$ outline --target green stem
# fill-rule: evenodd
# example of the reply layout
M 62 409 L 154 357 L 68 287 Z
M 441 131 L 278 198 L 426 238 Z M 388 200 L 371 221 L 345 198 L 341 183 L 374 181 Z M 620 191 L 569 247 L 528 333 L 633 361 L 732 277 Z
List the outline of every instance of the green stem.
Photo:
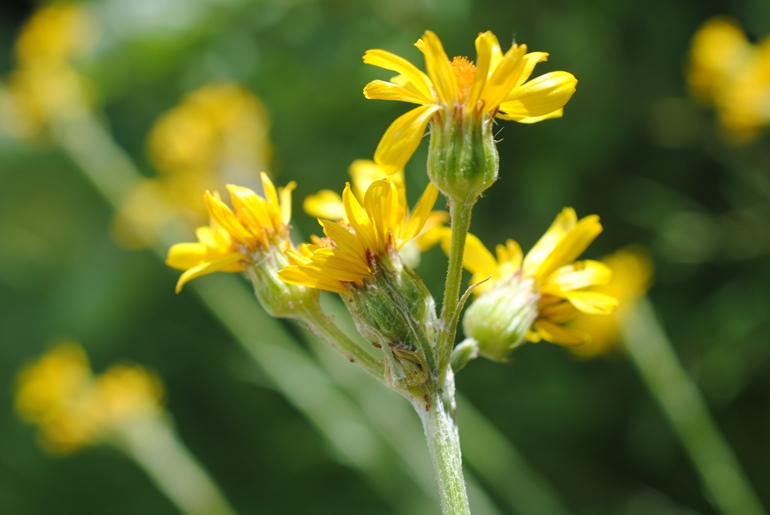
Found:
M 159 489 L 186 515 L 234 515 L 235 512 L 203 468 L 178 439 L 167 420 L 159 416 L 153 416 L 127 423 L 119 428 L 113 441 L 116 447 L 124 452 L 144 469 Z
M 436 350 L 438 358 L 438 368 L 439 372 L 443 371 L 448 365 L 455 338 L 459 306 L 459 300 L 462 278 L 464 249 L 467 236 L 470 227 L 473 203 L 459 203 L 454 200 L 450 200 L 451 232 L 451 241 L 440 325 L 441 329 L 438 339 Z
M 344 356 L 352 363 L 358 366 L 380 382 L 383 382 L 385 375 L 384 365 L 349 337 L 327 316 L 318 309 L 306 309 L 296 318 L 306 324 L 310 330 Z
M 462 466 L 462 458 L 458 430 L 454 416 L 455 407 L 454 390 L 454 380 L 451 370 L 447 370 L 446 379 L 442 388 L 437 388 L 424 399 L 413 402 L 414 406 L 421 418 L 430 455 L 437 481 L 440 502 L 444 515 L 470 515 L 470 512 Z
M 704 485 L 721 512 L 726 515 L 760 515 L 765 513 L 756 494 L 750 485 L 729 445 L 725 442 L 709 412 L 707 406 L 698 389 L 682 367 L 671 345 L 659 324 L 650 303 L 642 298 L 621 326 L 625 345 L 635 366 L 672 425 L 675 432 L 694 465 Z

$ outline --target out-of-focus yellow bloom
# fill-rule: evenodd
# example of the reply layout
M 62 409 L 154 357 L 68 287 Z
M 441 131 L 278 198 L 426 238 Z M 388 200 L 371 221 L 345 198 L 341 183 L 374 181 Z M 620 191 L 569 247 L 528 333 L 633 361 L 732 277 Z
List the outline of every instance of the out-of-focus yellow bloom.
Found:
M 38 426 L 44 447 L 54 452 L 67 453 L 109 437 L 111 432 L 135 419 L 155 415 L 159 409 L 163 391 L 161 383 L 155 375 L 136 365 L 116 365 L 97 378 L 92 376 L 88 359 L 82 347 L 73 342 L 64 342 L 57 345 L 39 359 L 22 370 L 17 377 L 16 409 L 22 419 Z
M 595 291 L 593 287 L 606 283 L 611 277 L 610 269 L 601 262 L 589 260 L 575 261 L 602 230 L 598 216 L 592 215 L 578 220 L 573 208 L 565 208 L 557 217 L 549 229 L 524 257 L 517 242 L 510 240 L 496 247 L 496 259 L 477 238 L 469 233 L 464 256 L 463 266 L 473 273 L 472 282 L 479 283 L 475 290 L 478 297 L 470 307 L 465 319 L 466 333 L 470 322 L 475 328 L 490 324 L 490 318 L 483 313 L 471 313 L 474 304 L 484 305 L 486 297 L 495 300 L 495 306 L 506 297 L 518 297 L 525 303 L 534 303 L 532 313 L 534 321 L 525 336 L 528 341 L 537 342 L 542 339 L 562 345 L 576 345 L 586 342 L 586 335 L 561 325 L 577 313 L 610 314 L 617 305 L 616 299 L 609 295 Z M 525 333 L 516 327 L 515 338 L 521 338 Z M 522 321 L 527 325 L 533 321 L 522 315 Z M 448 250 L 449 239 L 445 238 L 442 244 Z M 495 317 L 505 316 L 495 308 Z M 520 313 L 520 306 L 512 306 L 513 311 Z M 479 320 L 469 320 L 470 316 Z
M 404 182 L 403 170 L 399 170 L 392 174 L 388 174 L 372 160 L 354 160 L 349 169 L 351 180 L 352 190 L 357 200 L 362 201 L 368 188 L 376 181 L 387 178 L 392 181 L 402 199 L 399 203 L 406 205 L 406 192 Z M 335 221 L 348 222 L 342 198 L 338 193 L 331 190 L 321 190 L 316 194 L 306 197 L 303 207 L 308 214 L 315 217 Z M 445 211 L 432 211 L 428 217 L 421 232 L 415 239 L 419 252 L 423 252 L 435 246 L 442 237 L 444 224 L 449 221 L 449 214 Z
M 175 244 L 169 251 L 166 264 L 174 268 L 186 271 L 180 276 L 176 289 L 177 293 L 182 289 L 183 285 L 192 279 L 218 271 L 231 272 L 242 272 L 278 247 L 282 248 L 288 242 L 291 216 L 291 192 L 295 186 L 293 182 L 277 191 L 265 172 L 261 173 L 264 198 L 247 188 L 231 185 L 227 186 L 234 206 L 232 210 L 218 198 L 206 191 L 205 201 L 211 220 L 210 226 L 199 227 L 196 232 L 198 242 Z
M 770 37 L 755 45 L 750 43 L 739 26 L 732 20 L 719 17 L 708 21 L 698 30 L 693 39 L 687 77 L 691 94 L 697 99 L 715 106 L 720 121 L 735 142 L 747 141 L 757 135 L 760 130 L 770 122 Z
M 72 67 L 72 61 L 81 56 L 92 46 L 96 38 L 95 28 L 83 4 L 69 3 L 52 3 L 39 8 L 23 28 L 15 44 L 16 68 L 7 79 L 5 96 L 2 103 L 2 128 L 16 137 L 25 138 L 38 136 L 46 126 L 51 116 L 67 116 L 77 112 L 85 102 L 92 102 L 93 94 L 87 81 L 77 74 Z
M 572 347 L 572 351 L 580 356 L 589 357 L 604 354 L 613 348 L 619 339 L 619 326 L 630 311 L 634 309 L 637 300 L 645 294 L 649 288 L 652 278 L 653 270 L 652 263 L 648 255 L 643 249 L 635 247 L 629 247 L 616 252 L 606 257 L 602 261 L 612 270 L 612 279 L 606 284 L 595 287 L 596 291 L 612 296 L 618 300 L 618 309 L 610 316 L 576 316 L 570 323 L 570 327 L 575 330 L 589 335 L 590 339 L 583 345 Z
M 362 284 L 366 278 L 372 277 L 378 259 L 389 259 L 392 252 L 397 252 L 404 244 L 418 235 L 429 217 L 438 195 L 437 189 L 430 183 L 411 213 L 407 210 L 406 200 L 392 180 L 384 179 L 371 184 L 364 197 L 363 206 L 356 198 L 348 182 L 342 196 L 345 213 L 348 223 L 343 224 L 321 219 L 319 221 L 327 238 L 314 245 L 302 245 L 298 251 L 289 250 L 287 254 L 291 264 L 283 268 L 278 275 L 285 282 L 342 294 L 346 293 L 348 284 Z
M 563 71 L 551 72 L 527 82 L 536 64 L 547 59 L 548 54 L 541 52 L 527 53 L 527 46 L 514 44 L 504 55 L 495 35 L 487 30 L 476 38 L 477 59 L 475 63 L 464 57 L 456 57 L 450 61 L 438 37 L 432 31 L 426 31 L 416 45 L 425 56 L 427 75 L 408 61 L 385 50 L 368 50 L 363 57 L 365 63 L 399 73 L 390 82 L 375 80 L 365 86 L 364 95 L 370 99 L 395 100 L 418 104 L 414 109 L 396 119 L 383 136 L 375 153 L 375 161 L 388 172 L 394 172 L 404 167 L 418 146 L 428 124 L 432 120 L 439 122 L 453 117 L 483 119 L 496 117 L 523 123 L 533 123 L 562 115 L 562 109 L 574 92 L 577 81 L 573 75 Z
M 113 223 L 113 234 L 119 243 L 128 248 L 145 246 L 165 224 L 181 218 L 194 226 L 204 223 L 208 213 L 200 202 L 200 191 L 219 191 L 227 184 L 252 184 L 257 182 L 256 170 L 268 169 L 273 149 L 268 138 L 269 118 L 260 100 L 252 93 L 234 83 L 211 83 L 186 95 L 180 103 L 158 119 L 148 136 L 147 147 L 150 160 L 159 172 L 159 177 L 142 182 L 126 199 Z

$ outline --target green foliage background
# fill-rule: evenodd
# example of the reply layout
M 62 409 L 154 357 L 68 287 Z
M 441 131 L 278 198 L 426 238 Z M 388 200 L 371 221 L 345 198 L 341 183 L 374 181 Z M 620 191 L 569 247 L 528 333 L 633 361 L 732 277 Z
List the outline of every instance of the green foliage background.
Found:
M 236 80 L 261 97 L 271 115 L 275 158 L 272 173 L 279 184 L 297 180 L 296 200 L 323 188 L 341 189 L 351 160 L 370 157 L 383 131 L 407 106 L 363 99 L 362 86 L 384 72 L 360 63 L 365 49 L 382 47 L 419 63 L 413 44 L 426 28 L 438 33 L 450 55 L 472 55 L 475 34 L 489 28 L 505 43 L 513 38 L 552 55 L 537 71 L 568 70 L 579 79 L 577 92 L 561 119 L 535 125 L 499 124 L 500 179 L 478 205 L 471 229 L 490 246 L 512 237 L 529 249 L 562 206 L 574 206 L 580 216 L 598 212 L 606 229 L 588 254 L 596 258 L 632 242 L 649 247 L 656 265 L 656 280 L 650 295 L 682 361 L 703 392 L 716 419 L 766 506 L 770 506 L 770 295 L 770 231 L 770 148 L 767 135 L 743 147 L 723 144 L 713 113 L 687 98 L 684 73 L 691 36 L 702 22 L 715 14 L 733 15 L 753 38 L 770 34 L 770 3 L 762 0 L 672 2 L 433 0 L 137 0 L 93 0 L 104 24 L 100 47 L 82 71 L 98 85 L 106 119 L 115 138 L 149 176 L 154 174 L 145 153 L 145 138 L 155 120 L 187 92 L 213 79 Z M 120 360 L 131 360 L 158 371 L 167 386 L 168 408 L 183 441 L 207 467 L 240 513 L 386 514 L 399 512 L 370 482 L 341 459 L 295 406 L 283 397 L 192 293 L 173 294 L 177 275 L 147 251 L 126 251 L 108 236 L 112 209 L 62 151 L 51 145 L 22 143 L 3 136 L 0 151 L 0 512 L 10 514 L 169 514 L 177 512 L 136 465 L 106 448 L 87 449 L 69 458 L 49 457 L 36 446 L 35 432 L 13 414 L 14 374 L 56 337 L 76 338 L 86 346 L 97 372 Z M 458 387 L 556 491 L 569 511 L 577 514 L 716 513 L 668 424 L 623 355 L 584 361 L 553 345 L 525 345 L 506 366 L 478 359 L 458 376 Z M 12 42 L 36 3 L 7 1 L 0 6 L 0 73 L 13 68 Z M 436 248 L 427 254 L 419 271 L 438 296 L 446 257 Z M 424 145 L 406 168 L 412 194 L 426 183 Z M 407 475 L 390 477 L 395 496 L 416 497 L 414 480 Z M 314 221 L 297 212 L 295 225 L 304 235 L 319 231 Z M 489 494 L 501 513 L 514 512 L 499 493 Z

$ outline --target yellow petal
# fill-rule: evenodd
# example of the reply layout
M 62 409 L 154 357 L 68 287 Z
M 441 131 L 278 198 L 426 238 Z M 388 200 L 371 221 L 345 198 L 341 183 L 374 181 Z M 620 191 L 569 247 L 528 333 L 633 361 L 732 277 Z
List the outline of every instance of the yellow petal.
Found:
M 580 311 L 587 314 L 608 315 L 612 313 L 617 307 L 617 299 L 609 295 L 597 292 L 585 291 L 574 291 L 572 292 L 566 292 L 564 296 L 571 304 Z
M 515 241 L 510 239 L 506 241 L 505 246 L 499 244 L 496 248 L 497 262 L 501 264 L 504 263 L 508 264 L 509 268 L 514 269 L 520 268 L 523 260 L 523 254 L 520 245 Z
M 404 183 L 403 169 L 398 170 L 391 174 L 388 174 L 377 165 L 374 161 L 366 159 L 357 159 L 352 162 L 349 168 L 349 174 L 352 180 L 352 185 L 353 191 L 358 199 L 363 199 L 366 192 L 373 182 L 387 178 L 394 182 L 400 190 L 405 190 Z
M 526 45 L 514 45 L 504 56 L 493 71 L 487 80 L 482 97 L 484 102 L 486 111 L 492 111 L 497 108 L 504 99 L 508 96 L 518 79 L 523 69 L 523 63 L 522 59 L 526 52 Z
M 410 90 L 401 85 L 390 82 L 386 82 L 381 80 L 374 80 L 366 85 L 363 91 L 364 95 L 367 99 L 375 99 L 384 100 L 401 101 L 423 105 L 427 103 L 433 103 L 433 99 L 428 99 L 416 92 Z
M 602 262 L 589 260 L 583 260 L 562 267 L 548 277 L 545 285 L 541 288 L 541 292 L 545 294 L 549 293 L 548 288 L 552 285 L 562 291 L 570 291 L 585 288 L 590 286 L 603 285 L 608 283 L 612 276 L 612 272 L 610 268 Z
M 166 261 L 166 265 L 179 270 L 186 270 L 198 265 L 204 260 L 210 250 L 207 246 L 201 243 L 179 243 L 174 245 L 169 249 Z
M 325 234 L 334 241 L 338 248 L 343 249 L 357 256 L 359 261 L 366 264 L 366 249 L 355 235 L 342 226 L 336 223 L 323 220 L 319 220 L 323 228 Z
M 475 274 L 485 277 L 494 276 L 497 270 L 498 265 L 491 253 L 475 235 L 468 233 L 466 239 L 463 257 L 463 267 Z M 442 249 L 449 255 L 451 240 L 451 234 L 448 233 L 442 240 Z
M 365 248 L 372 249 L 376 249 L 377 240 L 375 230 L 369 217 L 363 206 L 359 202 L 352 193 L 348 182 L 343 193 L 343 203 L 348 220 L 352 227 L 358 239 Z
M 500 118 L 514 120 L 546 116 L 564 107 L 574 93 L 577 81 L 573 75 L 567 72 L 557 71 L 540 76 L 514 89 L 500 105 Z
M 235 240 L 244 245 L 248 245 L 252 239 L 250 235 L 236 218 L 232 211 L 220 200 L 207 191 L 204 198 L 210 215 L 217 225 L 223 229 Z
M 404 242 L 409 240 L 418 235 L 429 218 L 434 205 L 438 197 L 438 190 L 433 183 L 429 183 L 420 199 L 412 211 L 406 228 L 403 235 Z
M 238 270 L 232 270 L 232 266 L 237 264 L 238 262 L 247 259 L 243 255 L 236 253 L 217 261 L 203 263 L 187 270 L 180 276 L 176 286 L 176 294 L 180 293 L 184 284 L 198 277 L 219 271 L 225 271 L 226 268 L 230 271 L 241 271 L 245 268 L 241 265 Z
M 587 335 L 582 334 L 576 331 L 569 329 L 563 327 L 545 320 L 537 320 L 533 326 L 538 335 L 544 339 L 553 343 L 568 346 L 584 344 L 588 339 Z
M 476 53 L 476 70 L 471 90 L 468 96 L 467 106 L 474 108 L 480 98 L 485 86 L 492 62 L 492 50 L 495 45 L 499 45 L 496 38 L 492 32 L 487 31 L 478 35 L 475 41 Z
M 453 105 L 457 98 L 457 86 L 454 72 L 451 67 L 449 59 L 438 37 L 431 31 L 426 31 L 422 38 L 423 44 L 422 49 L 424 53 L 427 72 L 439 98 L 439 101 L 445 105 Z
M 396 72 L 401 75 L 405 76 L 408 80 L 424 98 L 426 103 L 433 102 L 433 97 L 431 90 L 431 85 L 429 77 L 407 60 L 384 50 L 376 49 L 366 51 L 363 59 L 364 63 L 368 64 Z
M 306 197 L 303 204 L 304 211 L 311 216 L 336 221 L 345 219 L 345 212 L 341 196 L 337 193 L 331 190 L 320 190 L 317 194 Z
M 413 109 L 396 119 L 387 130 L 379 143 L 375 152 L 375 162 L 387 173 L 391 174 L 403 169 L 419 145 L 431 117 L 440 107 L 436 105 L 426 105 Z
M 547 61 L 548 55 L 550 54 L 543 52 L 532 52 L 522 56 L 522 63 L 523 65 L 516 83 L 515 83 L 514 87 L 520 86 L 529 79 L 537 63 Z
M 539 268 L 545 260 L 553 251 L 556 246 L 568 232 L 577 223 L 577 216 L 573 208 L 564 208 L 559 214 L 546 232 L 526 255 L 523 262 L 523 267 L 524 275 L 528 277 L 534 276 Z
M 580 220 L 558 243 L 551 253 L 547 256 L 538 269 L 536 275 L 536 280 L 542 280 L 546 278 L 555 271 L 565 265 L 572 263 L 590 244 L 601 233 L 602 229 L 598 215 L 590 215 Z

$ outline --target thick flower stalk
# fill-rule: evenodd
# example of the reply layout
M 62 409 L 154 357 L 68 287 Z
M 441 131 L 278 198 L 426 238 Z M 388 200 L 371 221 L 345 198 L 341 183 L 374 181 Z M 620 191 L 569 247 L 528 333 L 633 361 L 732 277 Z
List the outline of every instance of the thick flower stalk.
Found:
M 471 234 L 467 241 L 464 266 L 473 273 L 472 281 L 477 297 L 466 312 L 463 322 L 465 333 L 478 347 L 480 354 L 493 360 L 505 360 L 513 349 L 527 341 L 534 342 L 544 340 L 563 345 L 578 345 L 586 341 L 586 335 L 564 326 L 565 322 L 578 313 L 607 315 L 615 309 L 618 301 L 612 296 L 593 290 L 595 286 L 606 284 L 612 275 L 609 267 L 598 261 L 589 260 L 575 261 L 603 229 L 595 214 L 578 220 L 574 210 L 566 207 L 557 217 L 549 229 L 525 256 L 515 241 L 509 239 L 505 245 L 497 245 L 496 258 Z
M 504 54 L 495 35 L 487 30 L 476 38 L 477 59 L 475 63 L 464 57 L 449 59 L 438 36 L 427 30 L 416 45 L 424 56 L 427 73 L 423 72 L 408 61 L 387 51 L 378 49 L 366 51 L 363 62 L 399 73 L 390 81 L 375 80 L 365 86 L 364 95 L 371 99 L 402 101 L 419 105 L 395 120 L 384 134 L 375 153 L 375 161 L 386 170 L 394 171 L 404 167 L 418 146 L 427 126 L 431 123 L 431 148 L 429 160 L 429 175 L 443 193 L 450 197 L 475 198 L 494 181 L 497 175 L 497 157 L 492 126 L 495 117 L 526 123 L 562 116 L 562 109 L 574 92 L 577 80 L 571 74 L 561 71 L 548 73 L 529 81 L 536 64 L 547 59 L 548 54 L 541 52 L 527 53 L 527 46 L 515 44 Z

